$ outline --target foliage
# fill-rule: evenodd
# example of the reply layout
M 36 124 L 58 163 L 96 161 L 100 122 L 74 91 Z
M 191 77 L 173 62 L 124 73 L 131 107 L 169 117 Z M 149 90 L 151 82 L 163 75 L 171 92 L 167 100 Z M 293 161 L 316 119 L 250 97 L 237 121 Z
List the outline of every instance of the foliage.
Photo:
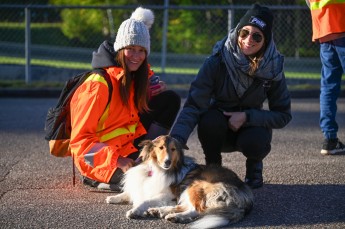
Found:
M 90 38 L 96 36 L 101 36 L 106 39 L 111 37 L 111 32 L 114 28 L 113 27 L 114 25 L 110 23 L 108 12 L 112 12 L 105 9 L 63 9 L 61 13 L 61 17 L 63 22 L 62 27 L 62 31 L 65 35 L 67 37 L 74 40 L 81 45 L 86 43 Z M 76 0 L 50 0 L 50 3 L 54 5 L 72 5 L 83 6 L 83 5 L 90 6 L 109 5 L 112 3 L 121 4 L 131 1 L 121 0 L 112 1 L 110 0 L 86 0 L 82 1 Z M 120 15 L 121 15 L 121 12 L 116 12 Z
M 50 4 L 54 5 L 81 6 L 85 5 L 90 6 L 105 6 L 109 5 L 130 6 L 122 9 L 97 9 L 89 8 L 83 9 L 79 8 L 39 9 L 32 10 L 32 25 L 38 25 L 38 22 L 42 23 L 42 18 L 44 14 L 49 15 L 47 21 L 55 25 L 59 24 L 59 28 L 53 26 L 52 28 L 44 27 L 32 27 L 32 43 L 36 44 L 69 45 L 81 47 L 96 47 L 104 40 L 109 40 L 114 41 L 116 32 L 120 24 L 125 20 L 129 18 L 134 8 L 139 5 L 148 6 L 158 5 L 161 6 L 165 3 L 161 0 L 48 0 Z M 228 13 L 226 9 L 199 10 L 191 9 L 173 9 L 169 10 L 167 38 L 167 52 L 174 53 L 210 54 L 214 43 L 226 36 L 228 29 Z M 274 26 L 274 37 L 280 51 L 287 56 L 315 56 L 315 51 L 301 48 L 312 42 L 310 40 L 311 35 L 310 30 L 306 30 L 304 26 L 309 24 L 309 20 L 302 20 L 310 16 L 308 11 L 304 11 L 302 16 L 298 11 L 294 14 L 283 10 L 275 9 L 275 22 L 284 21 L 285 27 Z M 155 22 L 151 31 L 151 50 L 159 53 L 162 49 L 162 41 L 163 37 L 162 30 L 164 9 L 154 9 L 155 16 Z M 243 0 L 220 0 L 216 2 L 212 0 L 192 1 L 194 0 L 170 0 L 169 4 L 173 6 L 210 5 L 227 5 L 231 4 L 244 6 Z M 297 4 L 306 6 L 304 0 L 265 0 L 260 2 L 265 5 L 282 4 L 295 5 Z M 236 24 L 246 10 L 243 9 L 234 11 L 233 19 Z M 23 41 L 24 37 L 23 31 L 21 31 L 14 37 Z M 246 6 L 258 1 L 254 0 L 249 0 L 245 2 Z M 6 41 L 9 39 L 1 35 L 7 33 L 0 33 L 1 40 Z M 5 28 L 14 32 L 18 31 L 13 28 Z M 23 22 L 23 15 L 21 15 L 21 22 Z M 19 19 L 12 18 L 13 22 Z M 43 4 L 44 0 L 38 1 Z M 286 31 L 293 31 L 287 34 Z M 0 28 L 1 32 L 4 28 Z
M 210 53 L 211 49 L 214 44 L 214 41 L 221 39 L 226 34 L 222 31 L 226 31 L 226 22 L 222 21 L 215 21 L 216 15 L 213 15 L 214 11 L 210 12 L 206 11 L 195 11 L 177 10 L 171 12 L 169 19 L 170 23 L 168 29 L 168 40 L 172 41 L 168 43 L 168 51 L 175 53 L 185 53 L 187 49 L 191 53 L 199 54 Z M 207 19 L 202 27 L 198 26 L 198 21 L 206 19 Z M 206 15 L 209 14 L 208 18 Z
M 36 44 L 53 45 L 55 46 L 59 44 L 59 45 L 68 46 L 69 41 L 60 30 L 61 23 L 31 23 L 31 40 L 32 44 Z M 6 42 L 25 43 L 25 23 L 5 23 L 0 23 L 0 41 Z

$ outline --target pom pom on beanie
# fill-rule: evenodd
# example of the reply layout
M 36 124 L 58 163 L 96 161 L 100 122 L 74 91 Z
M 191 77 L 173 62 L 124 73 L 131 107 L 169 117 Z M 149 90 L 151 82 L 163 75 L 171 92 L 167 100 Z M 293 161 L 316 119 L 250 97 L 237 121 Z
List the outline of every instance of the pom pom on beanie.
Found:
M 140 46 L 145 48 L 148 56 L 150 52 L 150 36 L 149 31 L 154 21 L 154 15 L 151 10 L 140 7 L 138 7 L 132 14 L 130 18 L 122 22 L 118 30 L 114 45 L 114 49 L 117 53 L 117 51 L 130 45 L 135 45 Z

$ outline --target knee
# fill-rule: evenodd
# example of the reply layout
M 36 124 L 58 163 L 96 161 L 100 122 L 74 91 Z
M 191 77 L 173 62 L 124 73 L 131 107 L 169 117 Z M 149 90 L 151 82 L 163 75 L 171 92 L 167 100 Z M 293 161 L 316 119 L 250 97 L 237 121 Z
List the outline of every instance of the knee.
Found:
M 271 130 L 266 129 L 262 128 L 261 130 L 256 130 L 252 132 L 249 136 L 242 136 L 238 138 L 237 143 L 237 148 L 242 152 L 244 156 L 251 159 L 260 160 L 264 159 L 267 156 L 271 149 L 271 144 L 272 134 Z
M 256 160 L 263 160 L 269 153 L 271 149 L 271 144 L 269 143 L 254 144 L 248 144 L 247 142 L 247 146 L 242 149 L 241 151 L 246 158 Z
M 179 110 L 181 105 L 181 99 L 179 95 L 175 92 L 171 90 L 168 90 L 161 93 L 162 98 L 167 102 L 166 104 L 175 109 Z
M 204 135 L 217 135 L 221 133 L 225 133 L 226 132 L 228 128 L 227 126 L 227 122 L 223 114 L 220 112 L 216 110 L 209 110 L 203 115 L 202 115 L 198 124 L 198 132 Z

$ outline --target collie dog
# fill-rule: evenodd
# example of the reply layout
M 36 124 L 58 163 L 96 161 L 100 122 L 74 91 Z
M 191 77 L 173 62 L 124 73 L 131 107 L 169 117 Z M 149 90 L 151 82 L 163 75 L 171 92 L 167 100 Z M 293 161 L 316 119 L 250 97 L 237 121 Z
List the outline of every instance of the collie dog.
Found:
M 225 226 L 239 221 L 252 209 L 253 203 L 253 194 L 250 188 L 231 170 L 224 167 L 213 165 L 206 166 L 194 163 L 192 159 L 184 156 L 183 148 L 179 142 L 170 136 L 165 135 L 152 140 L 146 140 L 141 143 L 143 147 L 139 157 L 143 161 L 126 172 L 122 181 L 123 185 L 123 192 L 117 195 L 107 197 L 106 202 L 110 204 L 132 203 L 133 207 L 126 214 L 126 218 L 157 217 L 176 223 L 189 223 L 193 221 L 191 228 L 212 228 Z

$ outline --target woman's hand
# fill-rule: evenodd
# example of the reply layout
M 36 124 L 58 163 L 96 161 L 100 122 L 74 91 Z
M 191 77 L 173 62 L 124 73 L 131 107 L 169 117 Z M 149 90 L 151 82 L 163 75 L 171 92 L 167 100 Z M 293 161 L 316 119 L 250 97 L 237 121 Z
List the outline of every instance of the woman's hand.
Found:
M 167 88 L 167 87 L 164 81 L 159 81 L 159 83 L 155 85 L 150 86 L 150 95 L 151 97 L 159 94 L 168 89 Z
M 229 116 L 228 123 L 229 128 L 235 132 L 239 130 L 246 121 L 246 113 L 244 112 L 224 112 L 222 113 L 226 116 Z
M 119 155 L 116 166 L 121 169 L 124 173 L 129 169 L 134 166 L 135 162 L 132 159 L 120 156 Z

